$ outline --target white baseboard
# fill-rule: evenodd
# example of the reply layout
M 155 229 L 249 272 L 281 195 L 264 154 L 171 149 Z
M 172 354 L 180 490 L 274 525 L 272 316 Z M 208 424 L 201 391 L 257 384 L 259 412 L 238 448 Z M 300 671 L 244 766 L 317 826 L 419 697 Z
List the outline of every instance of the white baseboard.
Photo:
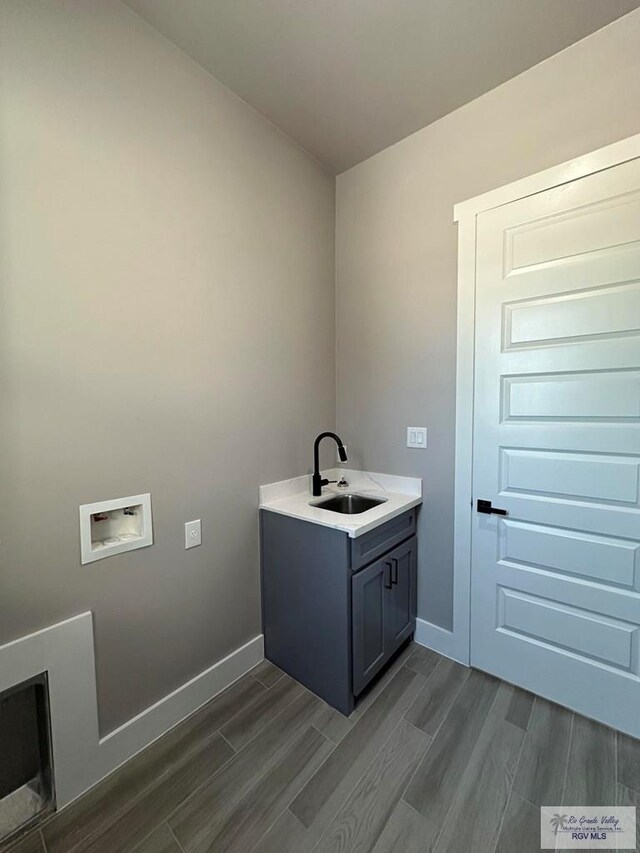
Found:
M 245 674 L 264 658 L 264 646 L 263 635 L 259 635 L 166 696 L 115 730 L 99 740 L 99 749 L 109 773 L 128 760 Z
M 459 637 L 453 632 L 425 620 L 417 618 L 416 623 L 415 642 L 465 665 L 469 666 L 469 651 L 464 639 Z
M 63 808 L 114 770 L 242 676 L 264 658 L 264 636 L 259 635 L 160 700 L 103 738 L 99 738 L 92 614 L 87 612 L 0 647 L 0 692 L 44 672 L 48 675 L 54 771 L 57 806 Z

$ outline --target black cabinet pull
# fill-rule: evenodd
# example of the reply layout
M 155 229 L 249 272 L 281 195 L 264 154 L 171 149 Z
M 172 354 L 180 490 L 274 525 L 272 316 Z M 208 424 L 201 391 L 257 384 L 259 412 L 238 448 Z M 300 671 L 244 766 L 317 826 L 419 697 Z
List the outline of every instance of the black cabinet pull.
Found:
M 385 576 L 384 584 L 386 589 L 391 589 L 393 585 L 391 575 L 391 565 L 389 562 L 385 562 L 385 570 L 384 574 Z
M 398 558 L 392 558 L 392 572 L 391 579 L 392 585 L 398 583 Z
M 485 514 L 494 514 L 504 516 L 508 515 L 507 510 L 493 507 L 491 501 L 487 500 L 479 499 L 477 501 L 477 512 Z

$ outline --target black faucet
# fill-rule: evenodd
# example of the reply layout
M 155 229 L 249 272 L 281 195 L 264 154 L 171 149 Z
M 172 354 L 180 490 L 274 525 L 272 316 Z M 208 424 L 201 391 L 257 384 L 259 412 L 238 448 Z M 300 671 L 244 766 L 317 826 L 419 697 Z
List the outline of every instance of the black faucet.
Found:
M 328 484 L 329 480 L 321 478 L 319 467 L 319 445 L 322 439 L 326 437 L 332 438 L 336 443 L 338 447 L 338 451 L 341 462 L 347 462 L 347 456 L 346 449 L 340 438 L 334 432 L 323 432 L 316 437 L 314 444 L 314 471 L 312 479 L 312 496 L 321 496 L 323 486 Z

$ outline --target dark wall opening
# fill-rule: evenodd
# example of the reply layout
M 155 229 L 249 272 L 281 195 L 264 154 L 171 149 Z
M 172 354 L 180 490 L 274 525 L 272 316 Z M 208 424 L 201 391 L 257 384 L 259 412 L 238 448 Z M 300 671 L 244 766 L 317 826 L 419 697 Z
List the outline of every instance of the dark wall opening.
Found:
M 29 824 L 53 806 L 54 799 L 47 673 L 42 674 L 0 693 L 0 840 L 22 827 Z

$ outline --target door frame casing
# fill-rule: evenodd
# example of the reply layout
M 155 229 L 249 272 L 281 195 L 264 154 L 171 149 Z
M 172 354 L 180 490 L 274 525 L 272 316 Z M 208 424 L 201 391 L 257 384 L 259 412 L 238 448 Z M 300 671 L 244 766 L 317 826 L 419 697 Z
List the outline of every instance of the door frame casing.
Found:
M 640 133 L 454 205 L 454 221 L 458 223 L 458 280 L 455 445 L 453 618 L 453 629 L 447 647 L 437 650 L 467 665 L 471 660 L 470 639 L 473 488 L 473 441 L 474 407 L 477 217 L 481 213 L 613 167 L 640 157 Z

